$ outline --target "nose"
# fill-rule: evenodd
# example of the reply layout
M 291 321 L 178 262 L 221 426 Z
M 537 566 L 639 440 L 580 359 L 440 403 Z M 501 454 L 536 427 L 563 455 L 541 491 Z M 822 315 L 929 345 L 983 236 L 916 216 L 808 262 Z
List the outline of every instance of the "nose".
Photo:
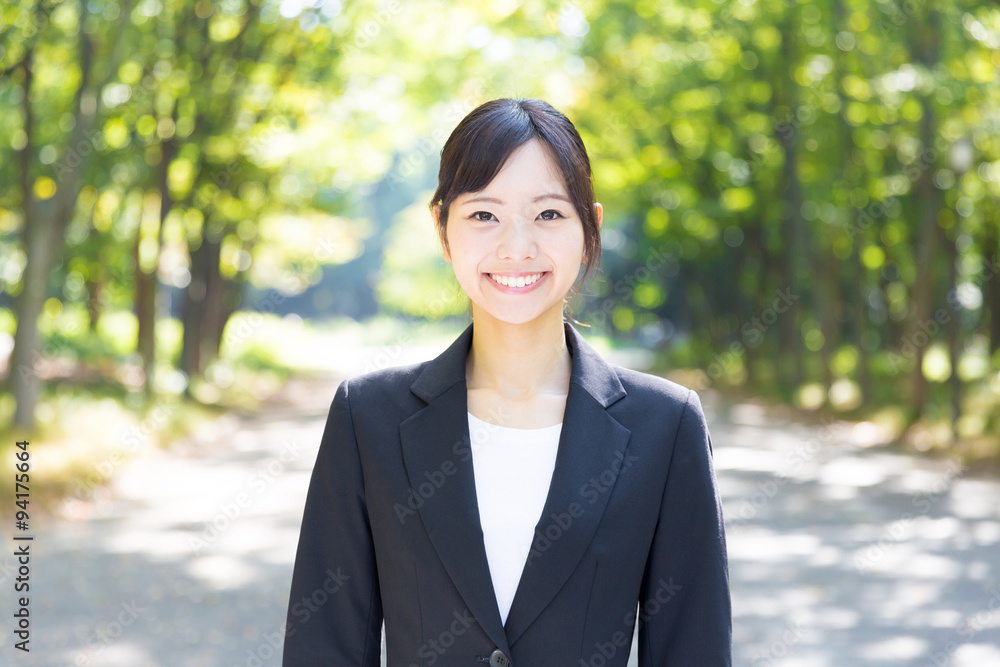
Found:
M 537 253 L 537 245 L 533 223 L 517 220 L 502 225 L 497 251 L 499 258 L 518 260 L 535 257 Z

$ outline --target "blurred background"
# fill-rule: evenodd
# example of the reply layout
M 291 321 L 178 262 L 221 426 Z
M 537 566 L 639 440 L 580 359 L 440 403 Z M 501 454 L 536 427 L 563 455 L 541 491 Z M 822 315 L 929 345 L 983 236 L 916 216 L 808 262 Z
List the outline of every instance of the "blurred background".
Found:
M 444 140 L 469 110 L 496 97 L 541 97 L 569 116 L 586 142 L 604 215 L 602 270 L 572 297 L 572 315 L 589 341 L 617 363 L 670 377 L 703 393 L 729 525 L 737 665 L 1000 665 L 1000 84 L 1000 5 L 989 0 L 718 0 L 481 2 L 292 0 L 3 0 L 0 15 L 0 498 L 4 543 L 13 545 L 15 441 L 31 441 L 31 529 L 36 535 L 33 652 L 14 651 L 11 556 L 0 562 L 6 623 L 0 624 L 4 664 L 277 665 L 301 505 L 329 402 L 342 377 L 434 357 L 468 324 L 467 301 L 440 253 L 428 208 Z

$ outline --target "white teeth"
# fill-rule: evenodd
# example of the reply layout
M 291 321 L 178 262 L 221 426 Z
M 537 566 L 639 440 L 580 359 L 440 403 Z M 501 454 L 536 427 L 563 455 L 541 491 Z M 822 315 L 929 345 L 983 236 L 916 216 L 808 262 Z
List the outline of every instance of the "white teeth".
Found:
M 488 274 L 490 278 L 502 285 L 506 286 L 523 287 L 532 284 L 538 280 L 542 275 L 541 273 L 525 276 L 511 277 L 495 274 Z

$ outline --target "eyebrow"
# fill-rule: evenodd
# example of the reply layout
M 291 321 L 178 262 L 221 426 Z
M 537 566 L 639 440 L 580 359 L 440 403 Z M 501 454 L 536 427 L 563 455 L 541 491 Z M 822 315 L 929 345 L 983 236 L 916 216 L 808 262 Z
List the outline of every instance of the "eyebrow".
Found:
M 572 204 L 572 201 L 567 197 L 558 193 L 546 193 L 535 197 L 532 201 L 533 204 L 546 199 L 557 199 Z M 470 203 L 478 201 L 484 201 L 503 205 L 503 201 L 497 198 L 483 195 L 480 195 L 466 200 L 464 203 Z

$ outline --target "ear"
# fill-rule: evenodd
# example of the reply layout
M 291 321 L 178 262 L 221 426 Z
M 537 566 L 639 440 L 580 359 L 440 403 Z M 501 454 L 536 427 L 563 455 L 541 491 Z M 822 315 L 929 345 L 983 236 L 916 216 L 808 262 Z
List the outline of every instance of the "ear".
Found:
M 446 235 L 446 230 L 442 230 L 440 222 L 440 215 L 441 209 L 440 204 L 435 204 L 432 209 L 435 227 L 438 234 L 439 246 L 440 244 L 443 254 L 444 260 L 449 263 L 452 261 L 448 247 Z

